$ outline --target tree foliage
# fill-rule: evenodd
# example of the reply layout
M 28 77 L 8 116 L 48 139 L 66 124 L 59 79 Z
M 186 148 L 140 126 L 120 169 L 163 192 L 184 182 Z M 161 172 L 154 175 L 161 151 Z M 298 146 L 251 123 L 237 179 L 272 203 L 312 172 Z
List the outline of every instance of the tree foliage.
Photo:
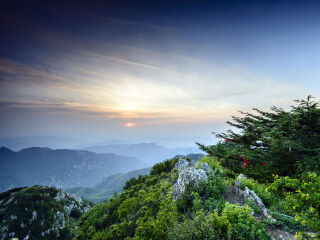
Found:
M 250 173 L 261 173 L 255 177 L 266 175 L 271 176 L 272 173 L 284 176 L 287 175 L 291 176 L 306 170 L 320 171 L 320 112 L 319 103 L 312 100 L 313 99 L 310 95 L 306 100 L 296 100 L 298 106 L 293 106 L 287 111 L 281 108 L 276 107 L 272 107 L 270 112 L 264 111 L 254 108 L 255 113 L 241 112 L 242 116 L 236 117 L 232 117 L 233 121 L 226 122 L 233 128 L 225 133 L 217 134 L 217 137 L 226 140 L 213 146 L 206 146 L 199 144 L 202 149 L 210 155 L 222 158 L 226 166 L 238 172 L 242 164 L 240 156 L 244 156 L 249 160 L 248 168 Z

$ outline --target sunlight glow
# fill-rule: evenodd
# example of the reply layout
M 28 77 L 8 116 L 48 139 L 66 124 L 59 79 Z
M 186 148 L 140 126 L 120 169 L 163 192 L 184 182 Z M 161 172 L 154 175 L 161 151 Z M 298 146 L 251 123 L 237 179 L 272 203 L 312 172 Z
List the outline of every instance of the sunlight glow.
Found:
M 127 122 L 127 124 L 126 122 L 124 126 L 129 128 L 132 127 L 136 126 L 136 124 L 131 122 Z

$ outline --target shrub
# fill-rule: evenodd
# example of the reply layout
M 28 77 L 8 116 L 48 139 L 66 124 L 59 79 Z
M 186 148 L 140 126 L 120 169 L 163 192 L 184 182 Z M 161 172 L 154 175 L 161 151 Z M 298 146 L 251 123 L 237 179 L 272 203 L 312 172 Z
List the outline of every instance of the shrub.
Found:
M 271 239 L 270 235 L 266 231 L 261 223 L 257 222 L 252 215 L 252 209 L 248 206 L 242 206 L 234 205 L 226 203 L 226 207 L 224 209 L 221 216 L 225 218 L 229 221 L 228 234 L 229 239 L 254 240 L 258 239 L 261 240 L 267 240 Z
M 169 240 L 193 240 L 195 239 L 208 240 L 220 239 L 221 240 L 228 239 L 228 228 L 229 222 L 225 217 L 221 217 L 216 213 L 211 213 L 207 214 L 202 210 L 194 214 L 192 219 L 186 219 L 182 222 L 176 224 L 169 234 Z
M 233 178 L 235 177 L 235 173 L 233 172 L 229 169 L 222 166 L 221 163 L 217 157 L 214 157 L 206 156 L 200 160 L 197 165 L 197 168 L 199 168 L 201 164 L 202 163 L 206 163 L 212 168 L 214 175 L 225 176 Z
M 274 182 L 267 189 L 267 190 L 285 198 L 286 204 L 286 209 L 295 217 L 296 221 L 300 221 L 302 225 L 307 226 L 312 230 L 318 231 L 318 237 L 320 237 L 319 231 L 320 227 L 320 176 L 315 173 L 308 172 L 302 175 L 300 179 L 294 179 L 287 177 L 280 177 L 276 176 Z
M 167 160 L 166 160 L 157 164 L 155 164 L 152 168 L 150 172 L 150 175 L 160 175 L 162 173 L 168 173 L 174 168 L 176 163 L 177 163 L 178 159 L 179 158 L 173 158 L 175 159 Z

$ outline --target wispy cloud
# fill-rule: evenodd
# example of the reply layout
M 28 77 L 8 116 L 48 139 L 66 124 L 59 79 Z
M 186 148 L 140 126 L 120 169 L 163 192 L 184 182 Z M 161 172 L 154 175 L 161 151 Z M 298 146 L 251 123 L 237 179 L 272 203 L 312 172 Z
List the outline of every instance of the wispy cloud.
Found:
M 143 22 L 135 21 L 127 19 L 111 17 L 108 17 L 99 15 L 95 15 L 91 14 L 83 13 L 84 16 L 90 17 L 95 19 L 100 20 L 100 24 L 101 22 L 101 20 L 105 22 L 115 24 L 119 24 L 130 25 L 134 27 L 140 27 L 149 28 L 157 30 L 166 31 L 172 31 L 177 29 L 175 27 L 159 25 L 151 24 Z
M 137 62 L 131 61 L 124 59 L 116 57 L 109 56 L 105 55 L 96 54 L 92 54 L 93 57 L 102 58 L 114 61 L 118 63 L 121 63 L 130 65 L 144 68 L 148 68 L 149 69 L 162 71 L 165 70 L 158 67 L 146 64 L 139 63 Z

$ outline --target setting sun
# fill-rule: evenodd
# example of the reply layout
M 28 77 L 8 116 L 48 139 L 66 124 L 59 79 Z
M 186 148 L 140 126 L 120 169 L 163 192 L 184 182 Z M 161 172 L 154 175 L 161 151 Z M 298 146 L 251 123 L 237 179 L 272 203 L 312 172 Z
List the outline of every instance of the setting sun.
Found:
M 127 122 L 126 124 L 125 122 L 125 127 L 132 127 L 136 126 L 136 124 L 131 122 Z

